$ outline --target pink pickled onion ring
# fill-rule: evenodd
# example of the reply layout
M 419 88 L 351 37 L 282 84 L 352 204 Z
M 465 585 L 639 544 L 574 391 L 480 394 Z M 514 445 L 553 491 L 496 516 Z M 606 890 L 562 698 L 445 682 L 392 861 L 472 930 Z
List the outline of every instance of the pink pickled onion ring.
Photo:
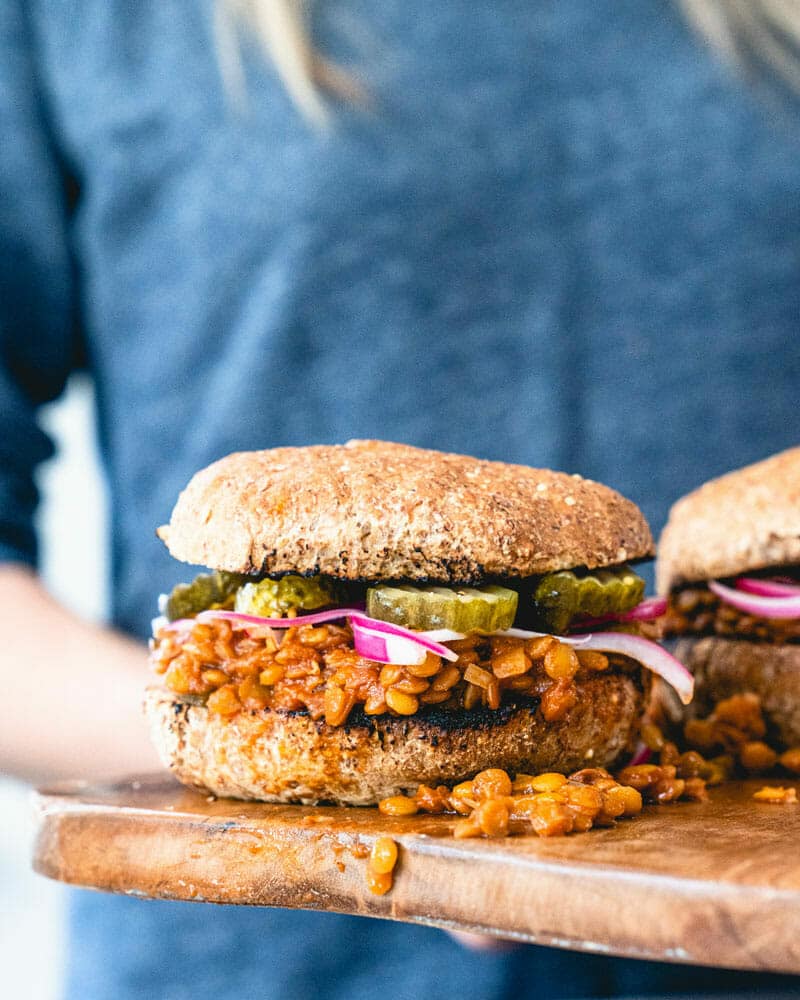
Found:
M 403 637 L 370 629 L 360 624 L 353 622 L 351 626 L 353 633 L 354 649 L 364 658 L 378 663 L 411 665 L 423 663 L 428 654 L 428 649 Z
M 221 610 L 208 610 L 200 612 L 195 619 L 202 622 L 220 619 L 240 623 L 244 626 L 251 625 L 282 629 L 306 625 L 312 625 L 344 618 L 354 614 L 360 613 L 357 609 L 349 608 L 335 608 L 307 615 L 299 615 L 293 618 L 268 618 L 231 611 Z
M 415 639 L 367 626 L 362 620 L 358 621 L 351 620 L 351 625 L 355 651 L 365 658 L 380 663 L 410 665 L 423 663 L 429 652 L 427 646 L 420 643 Z
M 741 577 L 734 582 L 737 590 L 765 597 L 800 597 L 800 585 L 781 582 L 775 580 Z
M 645 599 L 630 611 L 623 614 L 620 619 L 622 621 L 639 621 L 652 620 L 662 616 L 667 611 L 667 599 L 664 597 L 651 597 Z
M 650 621 L 661 617 L 667 611 L 667 599 L 663 597 L 651 597 L 644 600 L 630 611 L 620 614 L 612 614 L 596 617 L 580 617 L 573 622 L 571 628 L 582 630 L 613 622 L 620 623 L 639 621 Z
M 415 643 L 424 649 L 452 662 L 459 658 L 459 654 L 438 642 L 432 640 L 423 632 L 416 632 L 391 623 L 371 618 L 359 613 L 351 613 L 349 616 L 355 639 L 357 630 L 368 630 L 373 633 L 379 633 Z M 405 663 L 410 661 L 392 660 L 380 660 L 376 662 Z M 424 655 L 419 659 L 410 662 L 420 663 L 425 659 Z M 356 650 L 360 651 L 356 643 Z
M 761 596 L 737 590 L 711 580 L 708 584 L 710 590 L 715 594 L 725 603 L 747 614 L 768 619 L 795 619 L 800 618 L 800 593 L 790 596 Z

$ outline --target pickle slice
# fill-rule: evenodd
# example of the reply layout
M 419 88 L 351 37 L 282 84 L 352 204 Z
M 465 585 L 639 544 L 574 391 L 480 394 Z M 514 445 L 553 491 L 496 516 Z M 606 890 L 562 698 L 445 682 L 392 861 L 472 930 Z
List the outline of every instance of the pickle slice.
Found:
M 165 610 L 166 617 L 171 621 L 192 616 L 208 608 L 223 606 L 231 602 L 232 596 L 246 578 L 244 575 L 222 571 L 216 571 L 209 574 L 199 574 L 192 582 L 175 585 L 167 600 Z
M 573 618 L 579 615 L 595 617 L 611 614 L 621 614 L 635 607 L 644 597 L 645 585 L 643 580 L 627 566 L 597 570 L 581 575 L 571 571 L 563 571 L 547 574 L 541 578 L 532 593 L 532 612 L 530 616 L 526 615 L 526 623 L 542 631 L 549 631 L 561 634 L 567 630 Z
M 246 583 L 237 591 L 234 605 L 237 612 L 265 617 L 285 617 L 289 611 L 311 611 L 338 603 L 339 593 L 334 581 L 320 577 L 304 577 L 289 575 L 277 580 L 265 579 L 255 582 Z
M 408 585 L 387 586 L 383 585 L 368 589 L 366 609 L 368 616 L 417 630 L 450 629 L 459 632 L 490 632 L 511 627 L 515 618 L 518 599 L 517 591 L 493 585 L 478 588 L 415 587 Z

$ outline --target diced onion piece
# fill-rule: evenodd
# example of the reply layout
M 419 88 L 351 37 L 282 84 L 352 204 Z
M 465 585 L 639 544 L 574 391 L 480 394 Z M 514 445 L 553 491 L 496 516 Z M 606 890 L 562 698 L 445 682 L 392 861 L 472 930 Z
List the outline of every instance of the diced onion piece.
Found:
M 794 596 L 761 596 L 734 589 L 712 580 L 708 585 L 710 590 L 715 594 L 725 603 L 747 614 L 768 619 L 795 619 L 800 618 L 800 592 Z
M 735 589 L 756 595 L 767 597 L 800 597 L 800 585 L 765 579 L 741 577 L 735 581 Z

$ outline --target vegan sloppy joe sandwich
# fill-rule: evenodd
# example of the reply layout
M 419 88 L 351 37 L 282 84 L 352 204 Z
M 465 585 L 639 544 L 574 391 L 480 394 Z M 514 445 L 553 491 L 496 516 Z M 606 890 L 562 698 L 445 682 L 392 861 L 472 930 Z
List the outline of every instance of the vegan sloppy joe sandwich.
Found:
M 674 504 L 660 542 L 657 570 L 658 590 L 669 598 L 665 626 L 668 635 L 680 637 L 675 653 L 696 676 L 697 694 L 691 714 L 706 715 L 719 701 L 750 692 L 758 696 L 771 743 L 788 747 L 800 745 L 800 448 L 794 448 L 706 483 Z
M 627 564 L 652 556 L 652 536 L 639 508 L 610 488 L 577 476 L 375 441 L 354 441 L 345 445 L 285 448 L 230 455 L 194 475 L 159 534 L 176 559 L 210 569 L 164 596 L 151 643 L 151 660 L 162 682 L 148 691 L 146 709 L 160 755 L 182 782 L 217 795 L 268 801 L 370 804 L 407 790 L 465 780 L 488 767 L 517 771 L 572 771 L 587 764 L 604 768 L 628 757 L 647 703 L 651 672 L 659 673 L 688 699 L 692 679 L 670 655 L 641 633 L 661 609 L 643 598 L 644 583 Z

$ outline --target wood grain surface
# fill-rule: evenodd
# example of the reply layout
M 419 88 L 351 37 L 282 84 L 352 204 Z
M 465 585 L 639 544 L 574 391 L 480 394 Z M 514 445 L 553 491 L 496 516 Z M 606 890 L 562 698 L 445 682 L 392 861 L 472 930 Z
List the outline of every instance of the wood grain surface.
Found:
M 800 972 L 800 806 L 763 804 L 752 801 L 752 792 L 764 782 L 744 782 L 711 789 L 711 802 L 648 807 L 641 816 L 609 828 L 560 838 L 517 837 L 504 840 L 453 840 L 452 817 L 385 818 L 374 809 L 275 806 L 205 798 L 160 775 L 105 786 L 65 785 L 40 792 L 36 802 L 38 825 L 34 865 L 41 874 L 74 884 L 145 897 L 328 910 L 408 921 L 497 935 L 554 946 L 632 957 L 748 969 Z M 394 887 L 385 897 L 372 896 L 367 890 L 365 856 L 375 837 L 391 835 L 401 847 Z

